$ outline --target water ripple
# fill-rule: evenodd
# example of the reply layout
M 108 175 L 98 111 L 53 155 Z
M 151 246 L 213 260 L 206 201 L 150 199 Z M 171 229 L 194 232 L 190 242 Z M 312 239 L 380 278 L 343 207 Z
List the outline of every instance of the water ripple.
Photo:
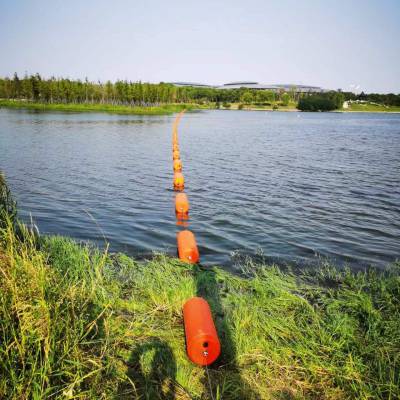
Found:
M 326 258 L 338 264 L 346 263 L 354 267 L 371 264 L 382 266 L 400 257 L 400 115 L 320 113 L 316 114 L 210 111 L 186 114 L 180 125 L 181 152 L 191 209 L 190 227 L 196 234 L 203 262 L 208 265 L 217 263 L 235 269 L 235 262 L 241 254 L 257 256 L 260 252 L 271 261 L 314 263 Z M 0 110 L 0 149 L 0 169 L 4 170 L 19 203 L 20 214 L 27 222 L 32 217 L 43 233 L 63 234 L 104 246 L 104 235 L 114 251 L 123 251 L 138 257 L 148 257 L 154 251 L 163 251 L 176 256 L 176 224 L 171 183 L 171 131 L 173 116 L 124 116 L 101 114 L 34 113 L 22 111 Z

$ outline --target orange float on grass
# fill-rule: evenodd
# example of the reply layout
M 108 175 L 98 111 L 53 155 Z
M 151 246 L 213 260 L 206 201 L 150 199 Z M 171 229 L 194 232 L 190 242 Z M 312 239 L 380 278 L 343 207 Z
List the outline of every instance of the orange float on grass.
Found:
M 219 357 L 221 348 L 217 332 L 214 323 L 209 305 L 205 299 L 198 297 L 194 297 L 187 301 L 183 307 L 183 313 L 187 351 L 188 356 L 191 361 L 201 366 L 210 365 Z
M 175 210 L 177 215 L 180 216 L 180 215 L 184 216 L 188 214 L 189 212 L 189 203 L 187 195 L 184 193 L 177 193 L 175 199 Z
M 174 189 L 181 190 L 185 189 L 184 188 L 184 177 L 182 173 L 180 172 L 175 172 L 174 174 L 174 178 L 173 183 Z
M 180 259 L 185 262 L 194 264 L 198 262 L 200 258 L 195 237 L 191 231 L 187 230 L 183 230 L 177 234 L 177 239 L 178 255 Z
M 182 170 L 182 163 L 180 159 L 177 159 L 173 160 L 173 168 L 174 172 L 181 172 Z

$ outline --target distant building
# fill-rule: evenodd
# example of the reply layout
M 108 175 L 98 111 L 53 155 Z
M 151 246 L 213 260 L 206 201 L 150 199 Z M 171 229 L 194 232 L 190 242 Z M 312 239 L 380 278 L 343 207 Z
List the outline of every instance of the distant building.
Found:
M 168 82 L 171 84 L 178 87 L 190 87 L 207 88 L 215 88 L 215 86 L 205 84 L 189 82 Z
M 315 93 L 324 92 L 325 90 L 320 87 L 314 86 L 301 85 L 289 84 L 263 84 L 256 82 L 252 82 L 245 81 L 241 82 L 237 82 L 227 83 L 221 86 L 216 87 L 219 89 L 238 89 L 242 88 L 258 90 L 268 90 L 276 92 L 282 92 L 280 91 L 288 92 L 293 91 L 297 93 Z
M 326 92 L 327 90 L 317 86 L 300 85 L 292 84 L 264 84 L 256 82 L 250 81 L 239 81 L 237 82 L 232 82 L 221 85 L 210 85 L 198 83 L 186 82 L 169 82 L 172 84 L 179 87 L 186 87 L 209 88 L 213 88 L 225 90 L 230 89 L 241 89 L 241 88 L 257 90 L 267 90 L 277 92 L 288 92 L 293 91 L 297 93 L 317 93 Z

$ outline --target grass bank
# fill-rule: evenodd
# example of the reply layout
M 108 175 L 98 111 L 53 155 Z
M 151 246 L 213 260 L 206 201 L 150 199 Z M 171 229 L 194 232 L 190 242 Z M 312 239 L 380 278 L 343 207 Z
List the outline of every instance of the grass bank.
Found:
M 400 113 L 400 107 L 392 106 L 386 106 L 377 104 L 365 103 L 360 103 L 350 102 L 348 108 L 343 110 L 343 111 L 364 112 L 393 112 Z
M 145 262 L 139 262 L 122 254 L 109 254 L 63 237 L 41 237 L 18 223 L 13 216 L 15 208 L 3 181 L 0 191 L 1 228 L 0 233 L 0 398 L 11 399 L 260 399 L 392 399 L 400 398 L 400 289 L 399 264 L 383 274 L 372 271 L 357 274 L 328 267 L 301 275 L 285 272 L 272 265 L 254 265 L 250 261 L 243 265 L 246 276 L 235 276 L 217 268 L 192 267 L 160 254 Z M 184 301 L 196 294 L 207 298 L 213 310 L 222 344 L 222 357 L 208 371 L 193 364 L 186 357 L 181 308 Z
M 199 107 L 193 104 L 169 104 L 157 106 L 129 106 L 105 104 L 73 104 L 75 103 L 61 104 L 39 103 L 26 101 L 10 100 L 0 100 L 0 107 L 13 108 L 19 108 L 40 111 L 51 111 L 74 112 L 102 112 L 127 115 L 131 114 L 136 115 L 166 115 L 182 111 L 184 108 L 189 110 Z

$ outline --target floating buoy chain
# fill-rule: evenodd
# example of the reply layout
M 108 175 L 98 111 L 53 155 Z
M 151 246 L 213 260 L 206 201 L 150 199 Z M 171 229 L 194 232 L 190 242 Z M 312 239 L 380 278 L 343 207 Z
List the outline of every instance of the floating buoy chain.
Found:
M 183 309 L 183 315 L 185 330 L 187 355 L 192 362 L 202 366 L 206 366 L 206 372 L 210 388 L 210 393 L 213 399 L 212 391 L 212 387 L 207 366 L 213 363 L 219 356 L 221 347 L 213 319 L 210 307 L 207 301 L 200 297 L 194 297 L 185 302 Z M 174 173 L 173 184 L 174 190 L 177 192 L 175 196 L 175 211 L 178 222 L 189 218 L 189 203 L 188 196 L 183 192 L 185 185 L 182 162 L 180 156 L 178 137 L 178 126 L 184 110 L 177 115 L 173 125 L 173 138 L 172 147 L 173 169 Z M 193 264 L 198 263 L 200 258 L 195 236 L 190 230 L 185 229 L 177 233 L 177 243 L 178 255 L 181 260 Z
M 174 170 L 173 184 L 174 190 L 177 192 L 175 198 L 175 211 L 178 222 L 181 221 L 188 220 L 189 212 L 190 207 L 188 197 L 183 191 L 185 187 L 185 179 L 182 171 L 183 167 L 180 155 L 178 136 L 178 126 L 184 110 L 177 115 L 173 125 L 173 139 L 172 143 L 173 161 L 173 172 Z M 190 230 L 184 230 L 177 233 L 177 239 L 178 256 L 183 261 L 194 264 L 198 262 L 200 258 L 195 236 Z

